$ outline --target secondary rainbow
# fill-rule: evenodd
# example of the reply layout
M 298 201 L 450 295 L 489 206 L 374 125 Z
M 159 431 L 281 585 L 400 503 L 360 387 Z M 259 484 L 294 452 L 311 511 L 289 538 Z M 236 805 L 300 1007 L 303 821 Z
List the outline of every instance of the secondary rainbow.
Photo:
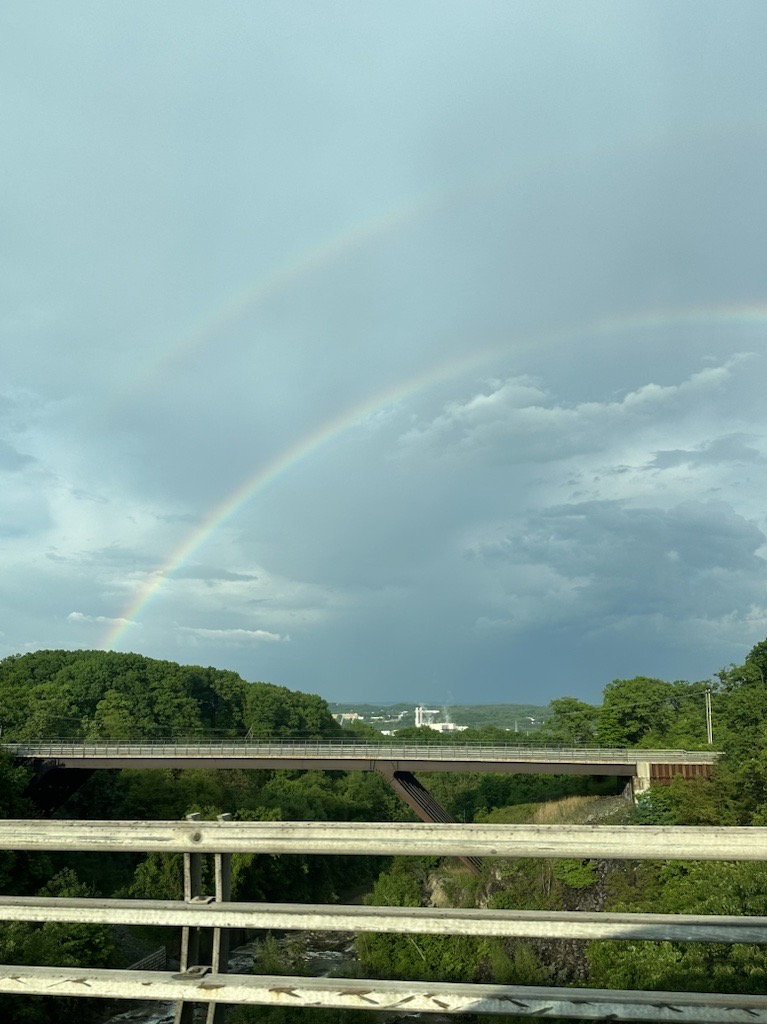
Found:
M 239 321 L 265 301 L 287 289 L 301 279 L 319 271 L 361 248 L 437 210 L 455 194 L 455 189 L 441 188 L 407 201 L 400 202 L 362 221 L 353 223 L 268 270 L 253 281 L 232 293 L 211 312 L 146 363 L 130 378 L 117 394 L 111 393 L 108 404 L 101 410 L 104 416 L 113 414 L 116 407 L 130 400 L 131 396 L 164 377 L 176 362 L 188 359 L 198 350 L 221 336 L 222 332 Z
M 230 293 L 215 307 L 168 345 L 163 346 L 129 378 L 117 392 L 112 392 L 100 413 L 106 417 L 113 415 L 116 408 L 130 400 L 131 396 L 161 380 L 173 366 L 221 337 L 225 330 L 240 321 L 263 302 L 357 250 L 435 213 L 464 197 L 494 192 L 499 189 L 542 173 L 554 158 L 547 156 L 543 162 L 531 159 L 527 164 L 502 167 L 472 179 L 450 185 L 439 185 L 409 199 L 402 200 L 361 220 L 354 221 L 261 273 L 256 278 Z M 607 147 L 600 145 L 587 146 L 578 156 L 579 160 L 603 160 L 612 153 L 649 150 L 669 145 L 665 132 L 654 130 L 645 136 L 633 135 Z M 708 120 L 704 126 L 687 126 L 687 139 L 715 137 L 740 133 L 750 137 L 765 130 L 764 121 L 760 119 L 736 125 L 729 121 L 719 124 Z

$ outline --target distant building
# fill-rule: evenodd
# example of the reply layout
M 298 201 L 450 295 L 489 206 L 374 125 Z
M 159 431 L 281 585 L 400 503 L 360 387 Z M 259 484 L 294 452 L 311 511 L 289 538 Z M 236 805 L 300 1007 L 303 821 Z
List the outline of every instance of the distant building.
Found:
M 423 706 L 417 706 L 415 709 L 415 727 L 431 727 L 435 717 L 439 714 L 439 710 L 429 709 Z
M 439 714 L 439 710 L 429 709 L 423 706 L 418 706 L 415 710 L 415 723 L 416 727 L 425 727 L 441 733 L 461 732 L 468 728 L 467 726 L 462 726 L 452 722 L 435 722 L 433 718 Z
M 343 712 L 341 713 L 333 713 L 332 716 L 339 724 L 343 724 L 347 722 L 363 721 L 365 717 L 360 715 L 356 712 Z

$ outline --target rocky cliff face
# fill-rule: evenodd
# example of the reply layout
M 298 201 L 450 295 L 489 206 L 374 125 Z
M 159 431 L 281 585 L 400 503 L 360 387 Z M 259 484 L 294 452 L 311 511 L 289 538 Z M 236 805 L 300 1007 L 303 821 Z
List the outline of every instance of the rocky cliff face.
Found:
M 612 886 L 610 879 L 614 872 L 631 872 L 631 865 L 623 861 L 495 860 L 485 862 L 481 879 L 474 878 L 459 866 L 443 864 L 424 879 L 424 905 L 436 907 L 462 907 L 599 912 L 605 910 Z M 511 964 L 518 962 L 521 947 L 532 954 L 532 959 L 541 967 L 537 984 L 575 985 L 589 982 L 587 940 L 566 939 L 517 940 L 510 938 L 499 940 Z M 577 821 L 560 823 L 595 824 L 625 821 L 628 805 L 622 796 L 593 801 Z

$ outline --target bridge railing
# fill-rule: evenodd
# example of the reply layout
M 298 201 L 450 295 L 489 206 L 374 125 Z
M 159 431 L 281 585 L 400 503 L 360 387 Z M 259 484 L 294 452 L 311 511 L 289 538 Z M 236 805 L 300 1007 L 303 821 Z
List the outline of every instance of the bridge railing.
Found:
M 634 748 L 574 747 L 554 747 L 485 743 L 458 744 L 368 743 L 305 741 L 289 742 L 215 741 L 87 742 L 67 740 L 61 741 L 5 743 L 2 747 L 15 758 L 93 757 L 147 758 L 168 756 L 198 758 L 214 757 L 267 758 L 311 757 L 316 758 L 350 759 L 523 761 L 604 762 L 629 765 L 638 762 L 712 764 L 719 755 L 713 751 L 651 750 Z
M 230 852 L 446 855 L 461 854 L 502 857 L 601 857 L 615 859 L 767 860 L 767 828 L 489 825 L 313 822 L 142 822 L 0 821 L 0 849 L 120 852 L 182 851 L 188 859 L 213 852 L 218 860 Z M 408 982 L 359 979 L 229 975 L 194 961 L 179 972 L 0 966 L 0 993 L 175 1001 L 187 1009 L 194 1003 L 208 1003 L 208 1021 L 220 1021 L 219 1011 L 225 1004 L 311 1006 L 419 1013 L 485 1013 L 601 1020 L 676 1021 L 685 1024 L 767 1024 L 767 996 L 705 993 L 639 992 L 572 988 Z M 557 939 L 580 938 L 767 943 L 767 918 L 494 910 L 230 903 L 193 897 L 183 901 L 110 900 L 27 897 L 0 897 L 0 920 L 99 922 L 211 929 L 236 927 L 419 934 L 453 934 Z

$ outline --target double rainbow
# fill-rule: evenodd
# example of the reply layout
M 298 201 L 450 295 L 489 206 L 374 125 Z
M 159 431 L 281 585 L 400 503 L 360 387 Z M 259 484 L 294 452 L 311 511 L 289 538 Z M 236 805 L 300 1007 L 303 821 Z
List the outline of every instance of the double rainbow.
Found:
M 456 358 L 416 374 L 355 404 L 328 420 L 251 473 L 230 493 L 224 497 L 169 555 L 120 615 L 104 637 L 102 647 L 109 649 L 120 643 L 129 629 L 146 611 L 152 602 L 178 571 L 222 526 L 233 518 L 262 491 L 344 432 L 363 422 L 376 413 L 396 405 L 444 380 L 508 354 L 512 348 L 495 346 L 467 357 Z M 655 331 L 668 328 L 720 325 L 767 328 L 767 304 L 746 304 L 737 306 L 723 306 L 633 313 L 599 320 L 574 329 L 533 336 L 514 344 L 513 351 L 575 342 L 587 338 L 603 337 L 630 332 Z

